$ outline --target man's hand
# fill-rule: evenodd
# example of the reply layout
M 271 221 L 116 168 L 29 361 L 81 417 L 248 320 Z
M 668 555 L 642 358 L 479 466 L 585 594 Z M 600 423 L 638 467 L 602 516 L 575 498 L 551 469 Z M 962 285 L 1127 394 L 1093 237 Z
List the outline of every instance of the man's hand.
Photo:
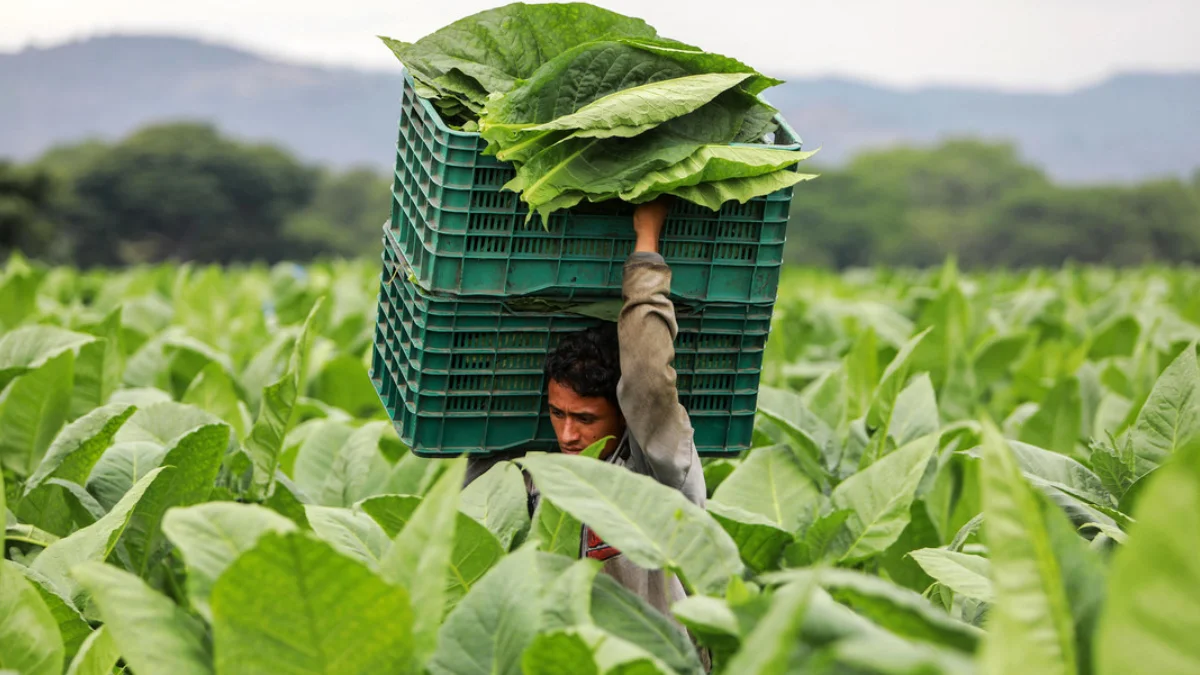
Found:
M 633 216 L 633 221 L 636 238 L 635 252 L 648 252 L 657 253 L 659 249 L 659 243 L 669 206 L 668 200 L 664 197 L 660 197 L 654 201 L 637 206 Z

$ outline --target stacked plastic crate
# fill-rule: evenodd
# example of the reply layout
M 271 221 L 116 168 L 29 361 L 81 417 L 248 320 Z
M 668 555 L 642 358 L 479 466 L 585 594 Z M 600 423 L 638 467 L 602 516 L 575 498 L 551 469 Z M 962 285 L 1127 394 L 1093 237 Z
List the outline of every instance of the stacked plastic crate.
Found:
M 545 401 L 544 358 L 564 334 L 585 329 L 619 307 L 623 263 L 633 249 L 632 206 L 617 204 L 585 205 L 530 222 L 517 194 L 501 188 L 514 174 L 511 165 L 482 154 L 486 144 L 479 135 L 447 128 L 431 103 L 417 96 L 406 73 L 397 147 L 391 220 L 386 224 L 372 380 L 402 440 L 421 456 L 492 452 L 517 448 L 548 449 L 556 445 Z M 675 364 L 680 400 L 690 413 L 700 453 L 710 455 L 737 454 L 751 442 L 762 360 L 779 279 L 791 188 L 743 204 L 729 203 L 718 212 L 678 200 L 671 206 L 660 249 L 672 269 L 672 292 L 679 324 Z M 799 140 L 781 119 L 774 146 L 799 151 Z

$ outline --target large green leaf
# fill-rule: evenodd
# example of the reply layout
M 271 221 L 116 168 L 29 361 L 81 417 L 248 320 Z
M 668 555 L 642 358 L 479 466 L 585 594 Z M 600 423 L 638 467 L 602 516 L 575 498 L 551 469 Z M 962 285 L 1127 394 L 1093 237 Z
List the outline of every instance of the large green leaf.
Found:
M 26 494 L 50 478 L 59 478 L 81 484 L 85 482 L 88 475 L 98 459 L 109 446 L 117 432 L 136 410 L 134 406 L 119 404 L 112 404 L 97 408 L 66 426 L 54 440 L 42 461 L 26 482 Z
M 895 447 L 901 447 L 923 436 L 938 432 L 940 424 L 936 395 L 931 381 L 927 374 L 922 374 L 913 378 L 909 385 L 898 394 L 887 429 L 888 437 L 895 443 Z M 879 436 L 881 430 L 877 430 L 873 438 Z
M 982 652 L 985 671 L 993 673 L 1076 673 L 1079 660 L 1076 653 L 1073 621 L 1059 563 L 1055 556 L 1047 529 L 1040 512 L 1036 495 L 1023 479 L 1011 449 L 992 423 L 986 421 L 984 430 L 982 481 L 986 538 L 991 556 L 992 580 L 995 595 Z
M 558 629 L 591 623 L 591 596 L 595 580 L 602 568 L 602 563 L 585 557 L 571 560 L 562 556 L 555 556 L 551 558 L 567 565 L 563 570 L 556 569 L 553 579 L 548 578 L 539 597 L 543 604 L 541 617 L 546 629 Z
M 334 458 L 317 497 L 320 503 L 331 506 L 349 506 L 367 497 L 378 493 L 385 485 L 390 467 L 379 449 L 380 439 L 388 423 L 380 421 L 369 423 L 354 431 L 346 440 Z
M 676 118 L 634 138 L 588 138 L 566 139 L 543 150 L 518 169 L 516 177 L 505 186 L 521 193 L 521 199 L 546 216 L 550 208 L 541 208 L 570 191 L 601 195 L 621 192 L 635 185 L 649 172 L 684 160 L 705 145 L 729 143 L 736 136 L 743 117 L 757 102 L 751 97 L 747 100 L 743 92 L 729 91 L 692 113 Z
M 315 373 L 309 386 L 309 396 L 347 412 L 356 417 L 370 417 L 382 411 L 378 396 L 371 383 L 367 370 L 363 365 L 361 359 L 351 354 L 344 353 L 331 358 L 322 365 L 320 371 Z
M 47 360 L 36 368 L 20 376 L 0 393 L 0 429 L 5 430 L 0 436 L 0 465 L 15 472 L 19 476 L 29 476 L 35 471 L 59 430 L 67 419 L 73 382 L 74 356 L 69 350 Z
M 549 575 L 561 573 L 569 563 L 564 559 L 525 548 L 508 556 L 487 574 L 447 616 L 438 633 L 437 649 L 428 665 L 430 673 L 453 673 L 459 675 L 521 673 L 521 655 L 537 633 L 541 624 L 541 605 L 538 598 Z
M 738 548 L 741 559 L 751 569 L 758 572 L 777 568 L 785 548 L 794 541 L 792 533 L 784 530 L 764 516 L 715 501 L 709 501 L 706 507 L 709 513 L 725 530 L 733 540 Z
M 71 507 L 61 486 L 47 484 L 52 478 L 83 485 L 95 464 L 111 444 L 116 433 L 135 411 L 133 406 L 113 404 L 96 409 L 62 429 L 51 445 L 42 461 L 26 482 L 23 496 L 17 506 L 16 513 L 22 520 L 60 536 L 67 536 L 72 524 Z
M 504 549 L 509 550 L 514 541 L 521 537 L 530 525 L 530 518 L 525 480 L 518 467 L 510 462 L 500 462 L 473 481 L 463 491 L 461 497 L 461 510 L 489 529 L 497 538 Z
M 511 4 L 460 19 L 411 44 L 385 39 L 385 43 L 397 57 L 429 91 L 447 87 L 462 95 L 463 88 L 477 87 L 484 97 L 491 92 L 509 92 L 518 80 L 528 78 L 547 61 L 578 45 L 605 38 L 628 37 L 654 37 L 657 32 L 643 21 L 585 4 L 562 4 L 540 5 Z M 471 82 L 465 85 L 452 76 L 455 72 Z
M 251 497 L 264 497 L 270 494 L 285 436 L 292 425 L 295 403 L 304 386 L 306 375 L 306 366 L 314 319 L 322 303 L 318 301 L 311 309 L 294 344 L 286 371 L 278 380 L 264 388 L 258 415 L 243 446 L 250 458 L 253 468 L 250 493 Z
M 1017 333 L 1010 335 L 997 336 L 986 341 L 975 350 L 972 361 L 972 369 L 977 385 L 982 392 L 1005 378 L 1010 371 L 1013 364 L 1029 342 L 1030 336 L 1026 333 Z
M 305 510 L 308 521 L 316 534 L 340 552 L 373 569 L 378 569 L 379 563 L 390 542 L 386 533 L 369 515 L 346 508 L 306 505 Z
M 4 270 L 0 275 L 0 328 L 9 332 L 27 317 L 34 312 L 39 294 L 38 289 L 43 280 L 44 275 L 26 263 L 19 251 L 12 251 L 6 261 Z
M 89 634 L 69 666 L 66 675 L 110 675 L 120 656 L 119 650 L 109 630 L 102 626 Z
M 704 671 L 695 649 L 686 633 L 675 624 L 656 610 L 643 598 L 624 587 L 612 577 L 602 574 L 595 578 L 590 597 L 590 611 L 591 621 L 606 632 L 645 650 L 671 668 L 673 672 L 699 674 Z
M 1134 316 L 1126 314 L 1113 317 L 1100 327 L 1092 338 L 1088 354 L 1090 358 L 1098 360 L 1107 357 L 1132 355 L 1141 334 L 1141 326 Z
M 753 449 L 728 478 L 714 492 L 712 502 L 761 515 L 776 527 L 787 532 L 795 532 L 815 519 L 822 497 L 818 488 L 804 472 L 795 454 L 785 446 Z
M 63 646 L 65 660 L 70 661 L 74 659 L 85 641 L 93 631 L 90 625 L 70 599 L 60 595 L 50 580 L 28 568 L 21 570 L 39 594 L 56 622 Z
M 675 672 L 666 664 L 644 649 L 592 625 L 580 625 L 539 635 L 525 652 L 522 664 L 523 672 L 530 675 L 548 675 L 561 672 L 586 673 L 603 673 L 607 675 L 668 675 Z
M 1103 506 L 1113 506 L 1115 501 L 1098 476 L 1081 463 L 1067 456 L 1021 442 L 1009 441 L 1008 446 L 1022 473 L 1033 485 L 1041 487 L 1052 487 L 1095 504 Z M 984 450 L 981 448 L 970 451 L 973 456 L 982 456 Z
M 737 616 L 726 600 L 704 596 L 690 596 L 673 604 L 671 608 L 673 614 L 701 644 L 721 654 L 730 654 L 736 651 L 740 643 L 742 631 Z
M 671 49 L 667 44 L 641 40 L 592 41 L 561 53 L 501 97 L 491 99 L 480 122 L 482 136 L 504 149 L 540 133 L 559 131 L 631 129 L 617 135 L 628 136 L 696 110 L 723 92 L 741 84 L 757 92 L 773 83 L 736 60 L 689 49 Z
M 791 581 L 820 584 L 833 598 L 847 605 L 879 626 L 908 639 L 932 643 L 967 652 L 974 652 L 983 634 L 981 630 L 951 617 L 913 591 L 898 586 L 881 578 L 850 570 L 830 569 L 818 571 L 796 570 L 783 572 L 767 577 L 770 581 Z
M 835 559 L 844 553 L 841 549 L 849 533 L 846 523 L 855 512 L 850 509 L 839 509 L 828 513 L 820 517 L 809 526 L 802 536 L 785 548 L 784 557 L 785 567 L 805 567 L 830 559 Z
M 1200 367 L 1197 362 L 1196 344 L 1187 347 L 1161 374 L 1141 409 L 1129 434 L 1137 460 L 1137 473 L 1139 477 L 1159 466 L 1173 453 L 1192 439 L 1200 436 Z
M 522 661 L 522 672 L 526 675 L 557 675 L 561 673 L 570 672 L 580 675 L 601 675 L 593 656 L 593 650 L 586 641 L 572 630 L 559 630 L 539 634 L 525 652 Z
M 298 532 L 286 533 L 263 533 L 256 545 L 227 568 L 212 589 L 213 633 L 217 673 L 265 672 L 361 674 L 414 672 L 413 612 L 405 589 L 387 584 L 358 562 L 337 553 L 330 546 Z
M 841 359 L 846 376 L 847 390 L 846 394 L 847 410 L 847 417 L 852 420 L 862 417 L 865 423 L 870 421 L 870 407 L 881 376 L 879 370 L 879 352 L 877 334 L 869 327 L 854 337 L 849 350 Z
M 1070 607 L 1079 673 L 1089 674 L 1094 671 L 1094 637 L 1105 600 L 1106 560 L 1081 537 L 1075 525 L 1064 514 L 1060 506 L 1047 496 L 1038 495 L 1039 512 L 1047 532 L 1052 552 L 1061 571 L 1063 587 Z M 1120 535 L 1120 529 L 1103 523 L 1099 528 Z
M 710 592 L 724 587 L 730 577 L 740 573 L 743 568 L 736 545 L 724 530 L 702 509 L 688 500 L 682 493 L 659 483 L 649 476 L 642 476 L 623 468 L 587 458 L 558 454 L 527 456 L 520 462 L 532 475 L 541 493 L 560 508 L 591 527 L 601 538 L 637 564 L 648 569 L 669 569 L 680 575 L 684 583 L 701 592 Z
M 815 662 L 824 665 L 833 660 L 832 672 L 912 673 L 974 673 L 970 656 L 960 651 L 938 647 L 929 643 L 906 640 L 882 628 L 834 599 L 821 588 L 814 588 L 803 627 L 802 638 L 807 645 L 824 650 L 817 652 Z
M 71 417 L 76 418 L 105 403 L 121 383 L 124 367 L 124 356 L 120 345 L 121 321 L 121 308 L 117 307 L 103 321 L 87 330 L 101 339 L 80 346 L 75 366 L 75 379 L 71 407 Z
M 408 589 L 415 617 L 412 626 L 414 648 L 413 659 L 418 664 L 424 664 L 432 654 L 447 599 L 446 580 L 449 573 L 458 518 L 459 495 L 465 472 L 465 459 L 456 459 L 421 502 L 403 529 L 393 541 L 381 562 L 380 574 L 390 582 Z
M 759 392 L 758 407 L 760 414 L 786 433 L 786 443 L 793 449 L 809 477 L 820 481 L 824 489 L 829 469 L 836 465 L 834 432 L 826 421 L 808 408 L 802 396 L 794 392 L 762 385 Z
M 55 619 L 35 589 L 19 570 L 16 563 L 0 559 L 0 669 L 10 669 L 23 675 L 60 675 L 64 666 L 64 648 Z
M 880 574 L 897 584 L 911 590 L 922 592 L 929 588 L 933 581 L 916 562 L 906 555 L 911 551 L 922 548 L 940 546 L 944 541 L 930 515 L 927 503 L 919 499 L 914 501 L 910 508 L 910 521 L 901 535 L 879 559 L 881 569 Z
M 141 441 L 115 443 L 107 449 L 96 463 L 87 481 L 86 489 L 104 509 L 109 510 L 122 498 L 135 483 L 159 466 L 167 451 L 166 447 L 153 442 Z
M 0 336 L 0 390 L 4 389 L 13 379 L 41 367 L 54 358 L 68 351 L 76 350 L 96 339 L 92 336 L 46 325 L 34 325 L 13 329 Z
M 244 414 L 245 407 L 239 398 L 233 382 L 221 364 L 213 362 L 205 366 L 188 387 L 181 399 L 182 403 L 194 406 L 215 415 L 230 426 L 233 430 L 237 439 L 244 438 L 248 427 Z
M 170 446 L 181 436 L 202 425 L 222 422 L 220 418 L 197 407 L 172 401 L 163 401 L 149 405 L 139 405 L 137 410 L 127 423 L 118 432 L 115 438 L 115 443 L 139 442 L 154 443 L 164 447 Z
M 817 177 L 813 174 L 798 173 L 787 169 L 779 169 L 766 174 L 728 178 L 691 185 L 685 185 L 672 188 L 663 192 L 707 208 L 716 212 L 729 201 L 744 204 L 753 198 L 768 195 Z M 648 201 L 649 197 L 661 194 L 656 191 L 652 191 L 638 198 L 639 202 Z M 795 157 L 798 162 L 803 157 Z M 768 159 L 764 156 L 758 159 Z
M 1074 449 L 1082 430 L 1082 404 L 1078 377 L 1070 376 L 1062 379 L 1050 390 L 1040 402 L 1036 413 L 1025 422 L 1021 429 L 1019 440 L 1040 447 L 1068 456 L 1074 454 Z
M 323 494 L 326 480 L 330 477 L 336 459 L 355 429 L 345 422 L 325 419 L 308 421 L 297 427 L 288 437 L 288 445 L 295 443 L 293 437 L 299 437 L 291 474 L 297 485 L 307 493 L 319 496 Z
M 460 513 L 457 517 L 454 532 L 454 540 L 450 558 L 445 599 L 447 609 L 454 607 L 487 572 L 505 556 L 505 550 L 493 534 L 482 525 L 470 517 Z
M 732 673 L 753 673 L 757 675 L 782 675 L 795 671 L 794 665 L 790 662 L 794 648 L 801 633 L 813 588 L 813 584 L 800 582 L 786 585 L 775 591 L 769 610 L 742 642 L 742 647 L 733 657 L 725 671 Z
M 206 618 L 211 620 L 212 616 L 209 599 L 213 585 L 227 567 L 243 553 L 253 547 L 265 532 L 285 533 L 295 530 L 297 526 L 290 520 L 262 506 L 226 502 L 212 502 L 184 508 L 175 508 L 167 511 L 162 522 L 162 530 L 174 546 L 178 548 L 187 564 L 187 588 L 192 605 Z
M 867 424 L 873 428 L 886 430 L 897 398 L 907 385 L 911 371 L 914 354 L 931 329 L 927 328 L 911 338 L 903 345 L 886 367 L 872 396 L 870 406 L 867 412 Z
M 1200 644 L 1194 639 L 1200 629 L 1200 560 L 1196 555 L 1196 547 L 1200 541 L 1200 442 L 1193 441 L 1190 445 L 1179 449 L 1161 470 L 1155 472 L 1135 511 L 1138 521 L 1133 527 L 1128 544 L 1117 552 L 1108 582 L 1109 601 L 1101 619 L 1096 644 L 1096 671 L 1103 674 L 1150 672 L 1170 675 L 1196 672 L 1200 667 Z
M 1126 436 L 1124 443 L 1118 442 L 1116 448 L 1102 441 L 1093 441 L 1090 447 L 1091 451 L 1089 459 L 1092 468 L 1106 490 L 1119 502 L 1137 480 L 1136 467 L 1137 459 L 1133 452 L 1132 441 Z
M 829 496 L 834 511 L 846 510 L 851 512 L 842 530 L 831 544 L 840 561 L 852 562 L 865 559 L 883 552 L 899 537 L 910 521 L 910 508 L 920 482 L 938 445 L 938 435 L 930 435 L 912 442 L 883 457 L 838 485 Z
M 657 57 L 630 45 L 613 41 L 587 44 L 560 57 L 504 96 L 494 100 L 480 121 L 481 135 L 499 149 L 498 158 L 505 160 L 523 161 L 533 154 L 529 152 L 513 153 L 550 136 L 562 139 L 562 132 L 589 131 L 591 137 L 635 135 L 676 117 L 692 112 L 725 91 L 742 83 L 753 75 L 748 71 L 729 73 L 697 73 L 670 57 Z
M 165 512 L 171 507 L 185 507 L 205 501 L 211 492 L 229 441 L 229 427 L 222 422 L 199 427 L 178 439 L 162 460 L 161 466 L 175 468 L 150 487 L 135 507 L 122 537 L 134 572 L 144 577 L 149 573 L 151 566 L 159 560 L 164 542 L 161 525 Z
M 423 495 L 429 490 L 445 467 L 445 463 L 437 459 L 419 457 L 409 452 L 405 452 L 395 464 L 388 478 L 384 491 L 393 494 Z
M 30 569 L 44 576 L 58 593 L 80 607 L 79 598 L 80 587 L 69 573 L 72 568 L 85 562 L 103 562 L 114 549 L 140 499 L 165 473 L 167 477 L 176 469 L 166 467 L 152 470 L 138 481 L 105 516 L 89 526 L 51 544 L 33 562 Z
M 103 563 L 92 562 L 73 567 L 72 574 L 90 594 L 122 658 L 141 675 L 207 675 L 213 672 L 211 650 L 203 624 L 166 597 L 155 591 L 138 577 Z
M 914 644 L 901 641 L 882 640 L 875 636 L 864 638 L 857 638 L 841 641 L 831 646 L 824 656 L 835 661 L 837 665 L 835 672 L 866 672 L 884 675 L 907 675 L 913 673 L 934 673 L 946 675 L 968 675 L 975 672 L 973 660 L 960 653 L 923 644 Z
M 581 551 L 582 533 L 582 522 L 543 496 L 540 500 L 532 519 L 530 538 L 536 541 L 540 550 L 570 557 L 578 557 Z
M 378 495 L 364 500 L 356 506 L 365 512 L 381 526 L 389 538 L 395 538 L 404 528 L 421 502 L 422 498 L 412 495 Z
M 912 551 L 910 554 L 927 574 L 941 584 L 956 593 L 967 597 L 985 602 L 991 602 L 994 594 L 990 578 L 990 561 L 982 556 L 966 554 L 945 549 L 927 548 Z

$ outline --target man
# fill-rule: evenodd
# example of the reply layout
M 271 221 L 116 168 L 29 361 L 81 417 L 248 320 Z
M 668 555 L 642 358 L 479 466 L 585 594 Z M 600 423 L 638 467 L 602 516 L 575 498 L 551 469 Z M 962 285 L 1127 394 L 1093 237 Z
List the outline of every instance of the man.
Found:
M 697 505 L 703 506 L 706 493 L 702 469 L 687 411 L 679 404 L 673 360 L 677 323 L 669 294 L 671 274 L 658 249 L 668 207 L 661 200 L 639 206 L 634 212 L 635 251 L 625 262 L 623 284 L 624 304 L 615 329 L 610 324 L 567 336 L 546 360 L 549 411 L 561 452 L 576 455 L 604 437 L 613 436 L 599 456 L 602 460 L 648 476 L 681 492 Z M 581 535 L 581 554 L 603 562 L 603 570 L 668 616 L 670 604 L 685 597 L 681 582 L 657 570 L 645 570 L 635 565 L 585 527 Z M 496 463 L 499 458 L 472 460 L 468 467 L 468 483 Z M 531 502 L 537 499 L 535 488 L 531 487 Z

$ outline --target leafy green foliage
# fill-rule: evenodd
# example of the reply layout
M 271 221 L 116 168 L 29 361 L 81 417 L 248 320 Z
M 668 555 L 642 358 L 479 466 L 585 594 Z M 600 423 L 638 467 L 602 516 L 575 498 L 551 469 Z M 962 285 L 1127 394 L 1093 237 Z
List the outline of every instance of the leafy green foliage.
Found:
M 0 662 L 0 667 L 22 673 L 57 675 L 62 672 L 64 656 L 63 644 L 54 618 L 29 581 L 25 579 L 15 563 L 0 559 L 0 611 Z
M 725 532 L 702 510 L 677 491 L 666 487 L 649 477 L 633 474 L 622 468 L 588 459 L 557 455 L 529 455 L 520 462 L 532 475 L 540 491 L 556 505 L 595 530 L 598 535 L 639 565 L 649 569 L 670 569 L 695 589 L 705 592 L 724 587 L 731 575 L 739 573 L 742 567 L 735 545 Z
M 640 204 L 668 193 L 716 210 L 728 201 L 744 202 L 814 177 L 793 172 L 793 166 L 811 154 L 760 147 L 730 147 L 732 141 L 759 143 L 776 128 L 773 109 L 756 96 L 766 88 L 779 83 L 730 58 L 659 37 L 646 23 L 584 4 L 527 5 L 518 3 L 468 16 L 412 44 L 382 38 L 412 75 L 419 95 L 431 100 L 451 125 L 481 132 L 490 153 L 517 166 L 517 177 L 505 185 L 543 217 L 587 199 L 594 202 L 617 199 Z
M 110 674 L 117 663 L 137 672 L 496 672 L 697 673 L 704 663 L 680 625 L 708 650 L 715 674 L 769 672 L 945 673 L 1193 671 L 1196 547 L 1192 371 L 1200 332 L 1200 280 L 1193 271 L 1076 269 L 986 274 L 875 271 L 861 276 L 786 270 L 770 344 L 754 448 L 740 457 L 704 461 L 711 497 L 703 509 L 649 478 L 585 457 L 537 455 L 498 465 L 464 489 L 460 462 L 416 458 L 400 445 L 380 409 L 369 410 L 330 373 L 352 363 L 360 370 L 372 338 L 370 287 L 379 271 L 365 262 L 232 270 L 155 266 L 112 273 L 36 269 L 19 260 L 9 264 L 43 280 L 20 324 L 2 335 L 5 387 L 37 396 L 41 369 L 71 360 L 75 366 L 63 409 L 20 424 L 48 429 L 39 461 L 6 464 L 0 478 L 5 524 L 0 590 L 0 657 L 0 670 Z M 579 555 L 583 521 L 623 552 L 625 562 L 675 573 L 696 592 L 663 614 Z M 98 348 L 119 334 L 118 384 L 106 401 L 73 411 L 85 349 Z M 291 412 L 268 438 L 253 431 L 259 411 L 289 397 L 263 393 L 281 382 L 296 383 Z M 262 492 L 255 492 L 248 445 L 262 452 Z M 527 480 L 542 491 L 537 513 L 528 513 Z
M 1200 665 L 1200 651 L 1192 638 L 1200 621 L 1200 598 L 1197 594 L 1200 565 L 1191 546 L 1200 538 L 1200 442 L 1193 442 L 1190 446 L 1179 451 L 1153 479 L 1136 512 L 1139 522 L 1133 527 L 1128 546 L 1118 552 L 1108 583 L 1109 606 L 1101 621 L 1097 642 L 1097 673 L 1115 673 L 1145 670 L 1161 673 L 1186 673 Z
M 985 528 L 992 564 L 996 598 L 990 617 L 988 638 L 985 644 L 984 665 L 992 672 L 1006 672 L 1017 668 L 1040 673 L 1073 673 L 1078 671 L 1074 630 L 1060 563 L 1052 549 L 1047 524 L 1043 521 L 1036 494 L 1022 479 L 1014 457 L 996 428 L 988 422 L 984 428 L 983 482 Z M 1013 644 L 1023 644 L 1021 652 L 1010 649 Z
M 152 675 L 174 673 L 189 675 L 208 675 L 213 672 L 211 646 L 207 643 L 204 626 L 168 598 L 156 592 L 135 576 L 110 566 L 92 562 L 75 567 L 71 572 L 81 585 L 88 590 L 99 609 L 105 627 L 123 658 L 140 672 Z
M 216 665 L 219 672 L 286 670 L 309 673 L 350 673 L 413 672 L 413 611 L 403 588 L 387 584 L 361 564 L 337 553 L 332 547 L 297 532 L 283 534 L 265 533 L 254 547 L 236 559 L 213 586 L 212 601 Z

